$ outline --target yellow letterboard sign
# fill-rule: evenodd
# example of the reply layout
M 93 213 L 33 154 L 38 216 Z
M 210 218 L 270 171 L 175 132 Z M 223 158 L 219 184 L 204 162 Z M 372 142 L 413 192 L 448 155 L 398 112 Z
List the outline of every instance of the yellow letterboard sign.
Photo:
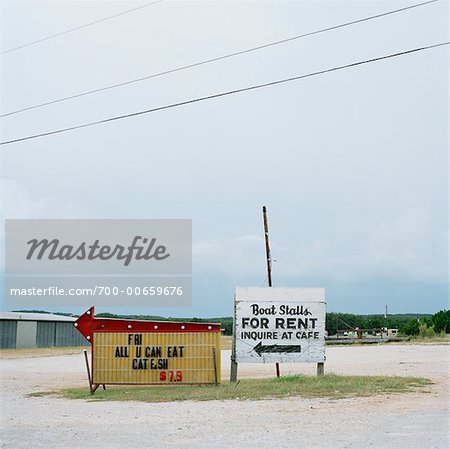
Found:
M 91 393 L 95 391 L 100 384 L 154 384 L 171 385 L 220 383 L 221 362 L 220 355 L 220 323 L 212 323 L 153 321 L 100 318 L 94 317 L 94 305 L 74 322 L 74 327 L 92 344 L 92 371 L 90 375 Z
M 220 332 L 94 332 L 93 339 L 93 384 L 189 384 L 198 383 L 203 384 L 220 382 Z

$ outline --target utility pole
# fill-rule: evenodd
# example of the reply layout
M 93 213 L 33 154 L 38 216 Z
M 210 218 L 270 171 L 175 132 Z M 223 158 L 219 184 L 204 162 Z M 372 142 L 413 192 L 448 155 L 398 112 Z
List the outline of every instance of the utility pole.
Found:
M 265 205 L 262 209 L 263 213 L 264 231 L 265 237 L 266 259 L 267 265 L 268 287 L 272 287 L 272 280 L 271 267 L 272 263 L 271 259 L 269 241 L 269 235 L 267 215 L 267 210 Z M 276 373 L 277 377 L 280 377 L 280 370 L 279 363 L 276 363 Z

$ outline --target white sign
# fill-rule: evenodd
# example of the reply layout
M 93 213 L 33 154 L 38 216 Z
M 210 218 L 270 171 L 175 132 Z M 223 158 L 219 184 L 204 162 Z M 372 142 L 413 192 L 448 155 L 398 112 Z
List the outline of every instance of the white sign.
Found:
M 325 290 L 321 288 L 269 288 L 249 287 L 236 289 L 234 327 L 234 358 L 235 362 L 276 363 L 310 362 L 319 363 L 325 361 Z

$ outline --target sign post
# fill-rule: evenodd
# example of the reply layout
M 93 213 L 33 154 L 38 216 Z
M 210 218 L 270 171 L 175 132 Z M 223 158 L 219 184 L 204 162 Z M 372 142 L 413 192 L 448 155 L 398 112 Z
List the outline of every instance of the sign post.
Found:
M 92 345 L 90 383 L 91 393 L 95 392 L 99 385 L 114 384 L 168 384 L 172 385 L 187 384 L 220 384 L 220 323 L 201 323 L 129 320 L 119 319 L 94 318 L 94 307 L 91 307 L 73 324 Z
M 263 212 L 264 232 L 265 238 L 266 256 L 268 284 L 269 287 L 272 287 L 272 261 L 270 252 L 269 237 L 269 233 L 267 217 L 267 211 L 266 206 L 263 206 Z M 278 361 L 276 364 L 276 373 L 277 377 L 280 377 L 280 369 Z
M 325 290 L 321 288 L 273 288 L 249 287 L 236 289 L 233 340 L 231 363 L 231 374 L 230 378 L 232 382 L 237 380 L 237 373 L 238 363 L 317 363 L 317 372 L 319 376 L 324 373 L 325 351 Z

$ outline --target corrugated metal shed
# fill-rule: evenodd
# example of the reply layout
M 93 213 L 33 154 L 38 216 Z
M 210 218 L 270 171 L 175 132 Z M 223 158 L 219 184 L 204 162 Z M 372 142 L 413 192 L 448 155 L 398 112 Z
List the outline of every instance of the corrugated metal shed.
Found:
M 0 348 L 4 349 L 9 348 L 55 347 L 74 346 L 84 346 L 89 344 L 79 332 L 74 328 L 73 323 L 77 318 L 62 315 L 39 313 L 15 312 L 0 312 Z
M 2 319 L 0 322 L 0 348 L 16 348 L 17 324 L 17 320 L 10 320 Z

